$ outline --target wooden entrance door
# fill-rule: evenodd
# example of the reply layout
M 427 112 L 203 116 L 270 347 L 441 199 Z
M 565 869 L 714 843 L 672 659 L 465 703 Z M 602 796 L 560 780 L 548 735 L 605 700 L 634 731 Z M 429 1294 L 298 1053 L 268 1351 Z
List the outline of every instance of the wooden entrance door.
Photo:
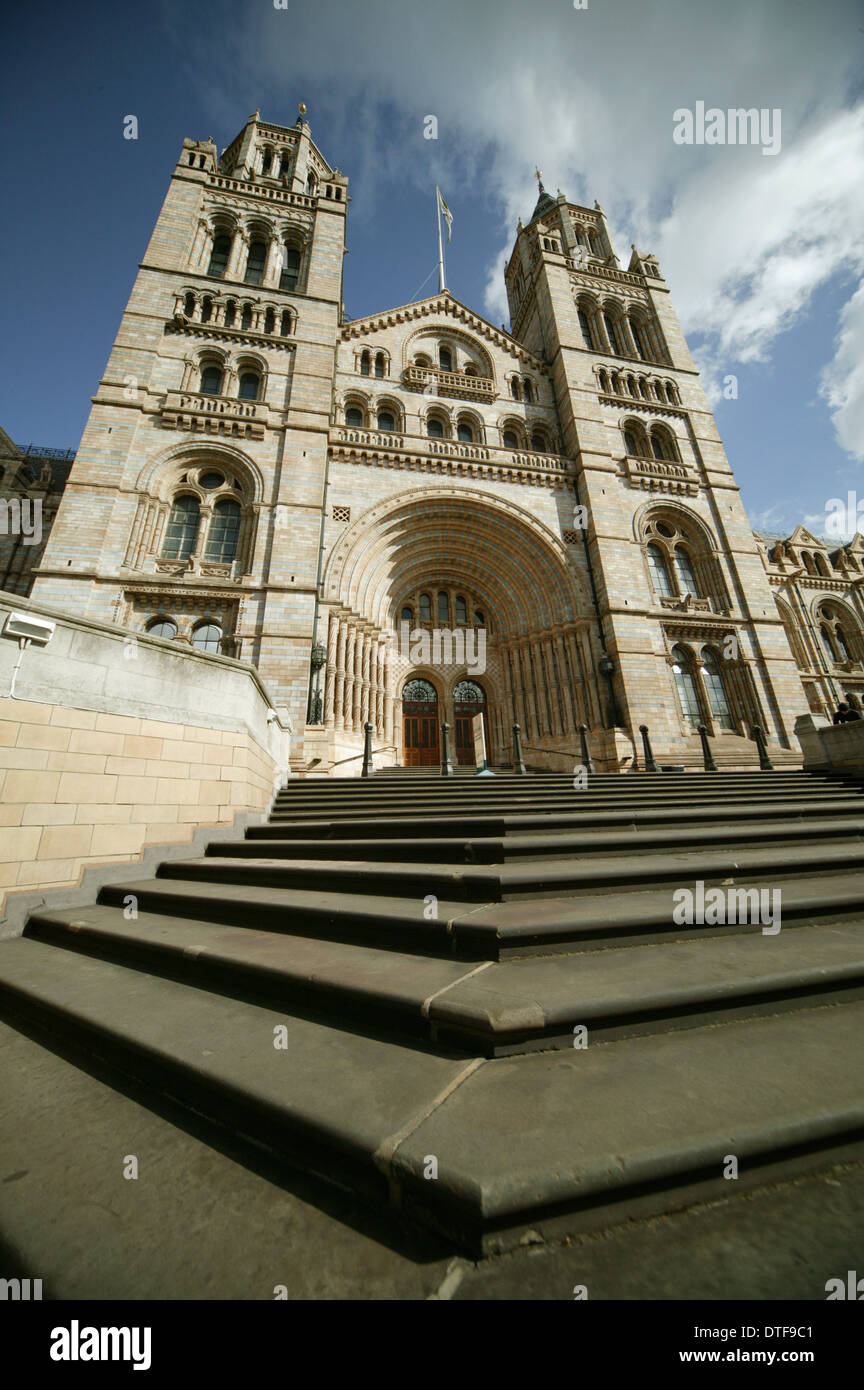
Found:
M 476 681 L 460 681 L 454 691 L 454 738 L 456 763 L 460 765 L 476 766 L 472 722 L 475 715 L 482 713 L 484 721 L 484 729 L 487 751 L 487 760 L 491 755 L 485 693 L 482 688 Z
M 431 683 L 418 678 L 408 682 L 403 690 L 402 708 L 403 726 L 403 765 L 407 767 L 420 766 L 435 766 L 439 761 L 438 707 L 437 693 Z

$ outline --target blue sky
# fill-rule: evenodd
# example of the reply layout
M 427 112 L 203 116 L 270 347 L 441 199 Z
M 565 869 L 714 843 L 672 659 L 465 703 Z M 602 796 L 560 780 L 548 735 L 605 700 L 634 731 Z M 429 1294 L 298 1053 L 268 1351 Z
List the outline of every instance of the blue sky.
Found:
M 184 135 L 227 145 L 252 111 L 289 126 L 304 99 L 316 143 L 351 180 L 345 306 L 352 318 L 406 301 L 435 287 L 434 184 L 439 181 L 455 216 L 447 279 L 453 293 L 497 324 L 506 320 L 501 269 L 520 215 L 528 219 L 536 197 L 535 164 L 549 190 L 605 209 L 624 265 L 632 243 L 657 253 L 698 365 L 716 405 L 717 422 L 754 525 L 787 532 L 799 519 L 820 532 L 828 498 L 864 489 L 864 91 L 864 6 L 851 0 L 726 0 L 589 1 L 584 11 L 563 0 L 377 0 L 274 4 L 272 0 L 143 0 L 133 7 L 85 0 L 74 6 L 50 1 L 16 9 L 5 22 L 7 65 L 0 101 L 7 192 L 0 279 L 5 317 L 0 423 L 16 442 L 75 447 Z M 672 112 L 699 102 L 722 109 L 741 106 L 781 110 L 782 144 L 776 157 L 755 148 L 675 145 Z M 738 376 L 737 400 L 716 395 L 729 373 Z M 126 114 L 139 118 L 139 140 L 122 139 Z M 424 117 L 438 117 L 438 140 L 423 139 Z

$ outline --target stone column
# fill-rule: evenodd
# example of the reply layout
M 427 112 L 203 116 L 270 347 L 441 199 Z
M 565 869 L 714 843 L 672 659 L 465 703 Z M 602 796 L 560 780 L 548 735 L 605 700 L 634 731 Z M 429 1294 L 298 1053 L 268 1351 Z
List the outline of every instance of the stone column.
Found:
M 372 639 L 370 633 L 362 633 L 362 677 L 361 700 L 361 722 L 364 726 L 370 719 L 371 689 L 371 657 Z
M 345 659 L 347 628 L 344 619 L 339 618 L 338 623 L 338 631 L 334 707 L 335 725 L 337 729 L 344 729 L 345 665 Z
M 354 664 L 357 632 L 351 623 L 347 624 L 345 668 L 344 713 L 344 727 L 347 732 L 352 732 L 354 728 Z
M 328 638 L 328 651 L 325 680 L 324 725 L 333 728 L 335 702 L 336 656 L 338 633 L 338 619 L 332 611 L 329 615 Z
M 363 692 L 363 650 L 364 638 L 362 633 L 357 631 L 354 645 L 353 692 L 353 712 L 352 717 L 353 727 L 355 732 L 362 730 L 362 720 L 361 716 Z

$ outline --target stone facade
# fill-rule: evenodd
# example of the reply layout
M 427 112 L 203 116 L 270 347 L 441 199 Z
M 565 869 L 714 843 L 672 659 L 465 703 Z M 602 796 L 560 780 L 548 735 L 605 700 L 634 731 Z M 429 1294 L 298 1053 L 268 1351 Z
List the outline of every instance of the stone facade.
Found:
M 686 766 L 701 763 L 696 725 L 705 723 L 722 765 L 754 765 L 751 726 L 762 725 L 775 762 L 800 760 L 791 734 L 807 701 L 759 540 L 754 537 L 656 258 L 636 251 L 622 271 L 602 213 L 544 193 L 517 239 L 505 273 L 513 332 L 496 328 L 446 292 L 352 322 L 341 307 L 348 182 L 316 149 L 303 114 L 293 128 L 269 125 L 256 113 L 220 158 L 211 142 L 186 142 L 130 298 L 32 591 L 36 599 L 253 661 L 293 723 L 295 770 L 355 774 L 367 721 L 381 762 L 436 763 L 440 722 L 448 721 L 459 761 L 474 763 L 469 720 L 483 709 L 490 761 L 508 760 L 513 720 L 520 722 L 528 762 L 572 766 L 582 723 L 600 767 L 632 766 L 639 725 L 647 724 L 658 759 Z

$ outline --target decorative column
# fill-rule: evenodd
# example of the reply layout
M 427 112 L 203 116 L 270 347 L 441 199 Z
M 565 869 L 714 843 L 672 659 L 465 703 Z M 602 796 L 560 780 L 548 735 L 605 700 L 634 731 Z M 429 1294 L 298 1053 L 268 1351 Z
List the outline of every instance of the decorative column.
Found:
M 248 249 L 248 237 L 244 228 L 238 227 L 233 235 L 231 249 L 224 278 L 228 280 L 242 280 L 242 269 L 245 268 L 246 257 Z
M 331 611 L 329 615 L 328 638 L 328 650 L 325 680 L 324 725 L 332 729 L 334 720 L 336 665 L 336 657 L 338 634 L 338 617 Z
M 347 629 L 344 619 L 337 619 L 338 629 L 334 707 L 335 725 L 337 729 L 344 729 L 345 665 L 345 656 Z
M 364 635 L 357 630 L 354 646 L 353 693 L 353 705 L 352 720 L 354 731 L 359 732 L 362 728 L 362 720 L 361 716 L 363 692 L 363 657 Z
M 383 640 L 379 640 L 376 647 L 375 656 L 375 725 L 378 736 L 383 739 L 385 738 L 384 722 L 384 697 L 385 663 L 386 648 Z
M 344 715 L 344 727 L 347 732 L 353 732 L 354 726 L 354 665 L 357 631 L 349 621 L 347 628 L 345 664 Z
M 372 639 L 369 633 L 363 632 L 362 637 L 362 668 L 361 709 L 361 721 L 365 725 L 370 719 L 371 683 L 370 675 L 371 665 L 371 653 Z

